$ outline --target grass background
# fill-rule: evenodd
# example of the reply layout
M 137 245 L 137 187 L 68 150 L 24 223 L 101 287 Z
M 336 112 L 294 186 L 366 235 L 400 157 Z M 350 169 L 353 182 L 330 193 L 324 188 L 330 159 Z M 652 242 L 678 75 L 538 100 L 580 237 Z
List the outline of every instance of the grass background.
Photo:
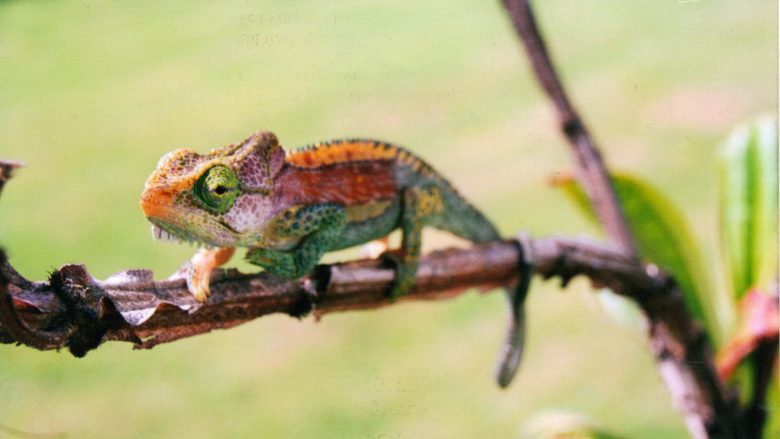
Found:
M 240 140 L 259 128 L 273 130 L 288 147 L 342 136 L 370 136 L 406 145 L 439 168 L 508 235 L 524 228 L 534 233 L 598 233 L 546 183 L 551 174 L 568 170 L 570 161 L 549 103 L 541 96 L 498 1 L 258 2 L 238 0 L 157 2 L 0 1 L 0 155 L 28 163 L 2 195 L 0 238 L 20 272 L 37 280 L 65 262 L 85 263 L 97 278 L 128 267 L 148 267 L 164 277 L 190 255 L 192 248 L 153 242 L 136 202 L 144 181 L 164 152 L 184 146 L 202 150 Z M 136 353 L 127 344 L 109 343 L 79 361 L 66 354 L 0 346 L 0 424 L 37 433 L 63 433 L 70 437 L 512 437 L 537 414 L 564 409 L 584 414 L 614 432 L 640 438 L 685 436 L 685 428 L 656 372 L 640 331 L 618 327 L 601 311 L 586 282 L 579 280 L 562 293 L 554 283 L 536 282 L 528 307 L 530 318 L 528 348 L 522 371 L 509 391 L 500 391 L 492 384 L 491 369 L 504 329 L 503 297 L 473 293 L 446 303 L 403 304 L 379 311 L 326 316 L 321 322 L 272 316 L 235 328 Z M 539 19 L 570 91 L 614 167 L 639 174 L 661 188 L 684 209 L 708 255 L 715 249 L 715 148 L 734 124 L 777 109 L 777 3 L 770 1 L 597 1 L 551 0 L 537 3 Z M 452 244 L 444 234 L 431 234 L 429 248 Z

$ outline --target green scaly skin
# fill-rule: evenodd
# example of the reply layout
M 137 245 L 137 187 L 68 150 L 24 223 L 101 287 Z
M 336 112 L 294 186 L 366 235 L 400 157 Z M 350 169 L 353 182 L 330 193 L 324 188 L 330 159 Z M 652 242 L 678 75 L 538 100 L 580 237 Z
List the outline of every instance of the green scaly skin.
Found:
M 348 140 L 325 143 L 286 154 L 272 133 L 259 132 L 240 143 L 199 154 L 189 150 L 177 150 L 162 158 L 157 168 L 147 181 L 141 200 L 142 209 L 152 223 L 157 237 L 179 239 L 217 248 L 247 247 L 247 261 L 277 276 L 292 279 L 311 273 L 324 253 L 361 244 L 386 236 L 397 228 L 402 234 L 400 251 L 382 255 L 396 267 L 395 281 L 388 295 L 394 300 L 408 293 L 413 287 L 420 257 L 422 229 L 426 226 L 442 229 L 475 243 L 499 240 L 500 235 L 490 221 L 468 202 L 439 174 L 420 159 L 400 147 L 369 140 Z M 523 277 L 516 290 L 506 289 L 511 311 L 510 331 L 497 377 L 501 387 L 508 385 L 518 367 L 523 341 L 523 302 L 530 274 Z M 217 260 L 207 263 L 194 262 L 195 268 L 188 271 L 188 283 L 199 301 L 208 297 L 208 276 L 212 268 L 224 262 L 223 258 L 211 258 Z

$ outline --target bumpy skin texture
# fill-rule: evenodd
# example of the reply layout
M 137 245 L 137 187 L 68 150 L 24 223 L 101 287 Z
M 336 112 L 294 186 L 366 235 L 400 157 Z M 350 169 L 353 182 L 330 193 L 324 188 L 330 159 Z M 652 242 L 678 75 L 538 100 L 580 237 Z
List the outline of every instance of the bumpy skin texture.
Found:
M 384 237 L 399 227 L 402 232 L 401 251 L 385 254 L 385 258 L 393 262 L 397 271 L 395 283 L 389 294 L 394 299 L 408 293 L 414 282 L 421 246 L 421 233 L 424 226 L 439 228 L 476 243 L 500 239 L 497 230 L 482 214 L 460 196 L 450 184 L 427 164 L 402 148 L 373 140 L 343 140 L 323 143 L 286 153 L 271 132 L 258 132 L 242 142 L 201 154 L 185 149 L 174 151 L 163 157 L 147 181 L 141 199 L 141 208 L 153 226 L 155 236 L 194 242 L 212 248 L 200 251 L 186 269 L 188 284 L 197 299 L 202 302 L 208 298 L 208 278 L 210 271 L 228 260 L 234 247 L 248 247 L 247 260 L 278 276 L 295 279 L 310 272 L 325 252 L 353 246 Z M 499 374 L 500 385 L 508 385 L 518 364 L 522 345 L 522 298 L 526 293 L 507 290 L 512 310 L 511 333 Z

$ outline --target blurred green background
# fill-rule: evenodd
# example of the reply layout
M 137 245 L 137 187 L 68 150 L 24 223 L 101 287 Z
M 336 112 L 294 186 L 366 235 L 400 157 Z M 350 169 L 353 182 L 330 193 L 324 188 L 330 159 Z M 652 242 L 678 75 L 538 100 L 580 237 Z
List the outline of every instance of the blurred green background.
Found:
M 0 156 L 27 162 L 6 189 L 0 203 L 0 240 L 23 275 L 38 280 L 63 263 L 84 263 L 97 278 L 128 267 L 148 267 L 164 278 L 192 253 L 192 248 L 154 242 L 136 202 L 144 181 L 161 155 L 179 146 L 204 150 L 236 141 L 259 129 L 273 130 L 287 147 L 346 136 L 375 137 L 407 146 L 434 164 L 509 235 L 523 228 L 535 233 L 598 233 L 546 181 L 569 167 L 570 159 L 549 104 L 540 93 L 498 1 L 260 2 L 238 0 L 157 2 L 0 1 Z M 136 352 L 127 344 L 109 343 L 80 360 L 68 354 L 0 346 L 0 425 L 40 433 L 63 433 L 70 437 L 512 437 L 536 414 L 561 409 L 579 412 L 617 433 L 640 438 L 686 436 L 685 428 L 657 374 L 641 331 L 622 328 L 608 319 L 583 279 L 561 292 L 555 282 L 536 282 L 531 297 L 528 347 L 520 375 L 506 392 L 492 384 L 493 363 L 503 336 L 505 312 L 502 296 L 471 294 L 443 303 L 406 303 L 378 311 L 325 316 L 321 323 L 273 315 L 233 329 Z M 541 24 L 573 97 L 614 167 L 641 175 L 668 193 L 684 209 L 705 249 L 715 249 L 716 201 L 714 149 L 735 124 L 776 108 L 777 3 L 770 0 L 688 1 L 552 0 L 536 3 Z M 453 244 L 445 234 L 430 234 L 429 249 Z

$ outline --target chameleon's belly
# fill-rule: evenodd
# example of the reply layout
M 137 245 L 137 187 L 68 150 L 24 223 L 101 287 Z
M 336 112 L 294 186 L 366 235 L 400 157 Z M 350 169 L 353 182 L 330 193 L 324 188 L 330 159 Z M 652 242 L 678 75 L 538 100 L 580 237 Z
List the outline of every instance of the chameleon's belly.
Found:
M 346 210 L 348 221 L 340 237 L 331 250 L 337 250 L 362 244 L 385 236 L 398 227 L 401 211 L 399 197 L 376 201 L 347 207 Z

